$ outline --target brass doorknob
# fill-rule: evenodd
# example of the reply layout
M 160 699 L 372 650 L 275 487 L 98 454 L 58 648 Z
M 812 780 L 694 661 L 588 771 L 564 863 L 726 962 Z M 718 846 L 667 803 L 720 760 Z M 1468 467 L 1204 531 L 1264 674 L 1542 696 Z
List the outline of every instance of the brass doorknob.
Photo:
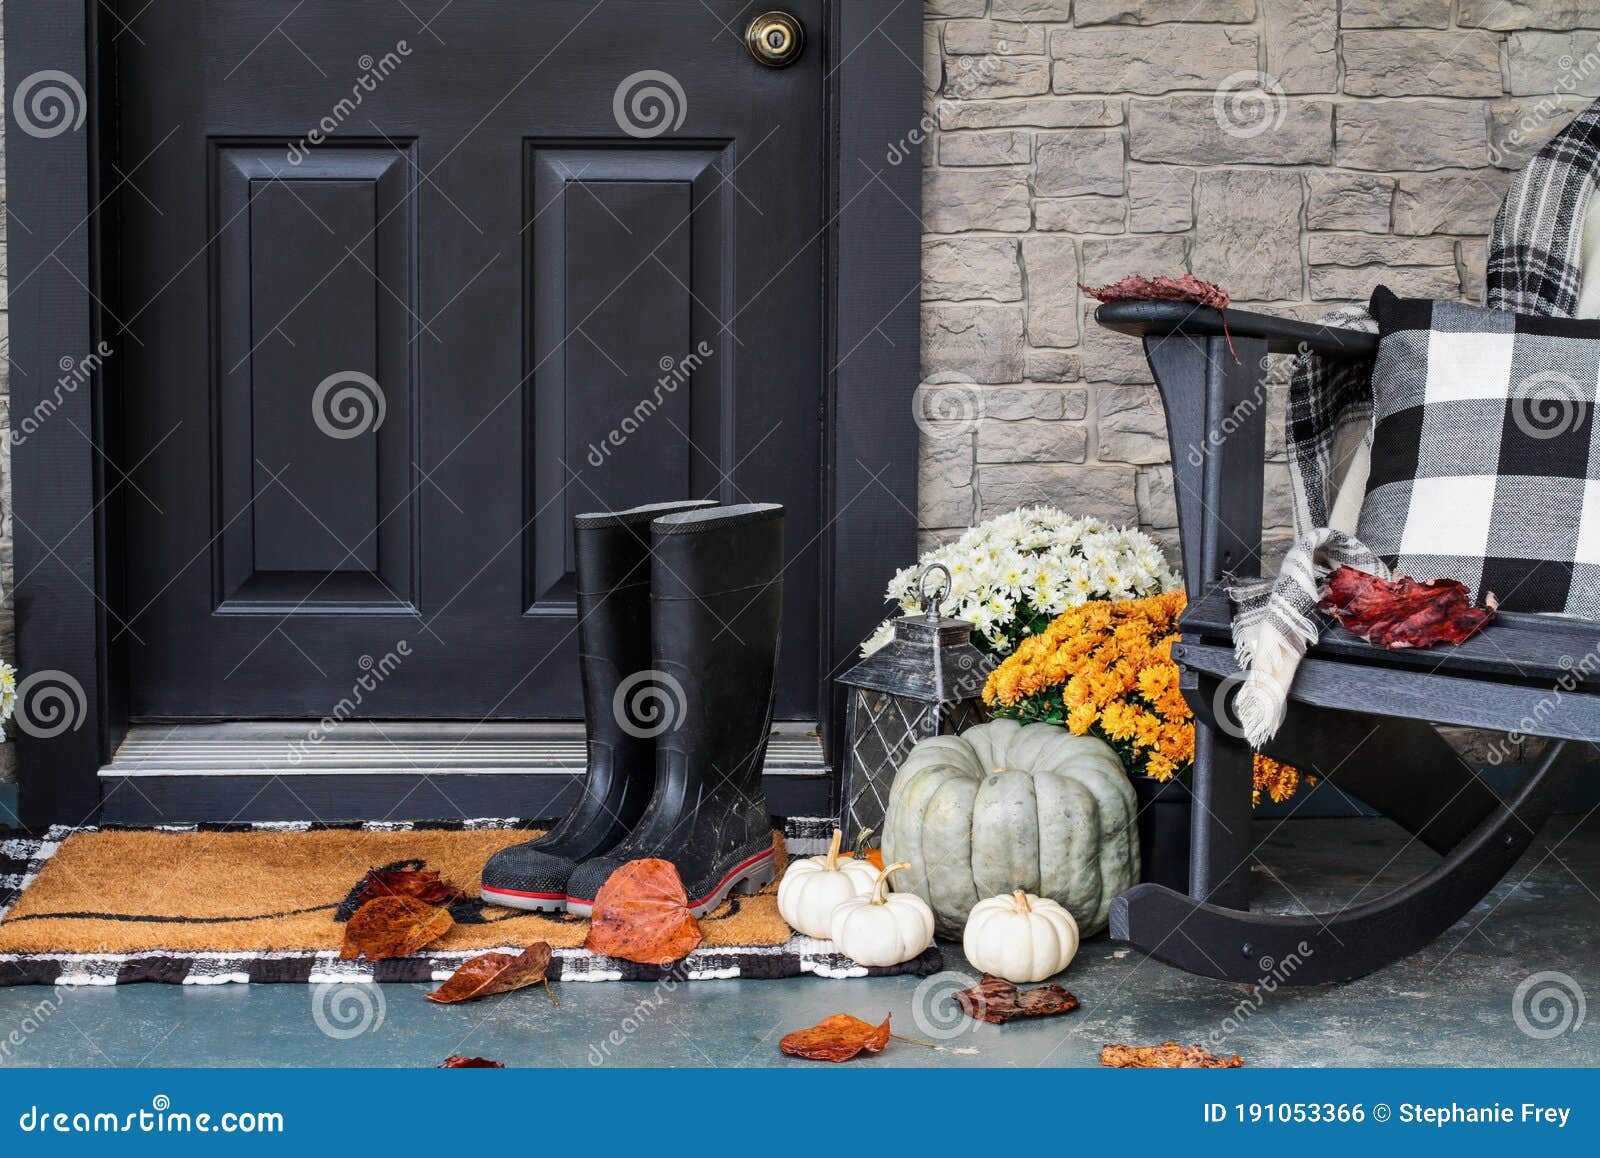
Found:
M 788 12 L 772 11 L 755 17 L 747 28 L 746 43 L 753 58 L 762 65 L 773 68 L 787 67 L 798 59 L 804 48 L 804 30 L 799 20 Z

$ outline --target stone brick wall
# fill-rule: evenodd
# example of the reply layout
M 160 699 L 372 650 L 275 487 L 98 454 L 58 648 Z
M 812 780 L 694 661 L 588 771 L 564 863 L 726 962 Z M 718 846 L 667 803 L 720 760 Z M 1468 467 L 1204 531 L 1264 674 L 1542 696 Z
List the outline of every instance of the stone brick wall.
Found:
M 926 0 L 925 61 L 929 135 L 925 147 L 921 523 L 930 542 L 1019 503 L 1042 501 L 1146 528 L 1172 546 L 1176 516 L 1162 414 L 1137 342 L 1095 328 L 1089 300 L 1075 288 L 1137 274 L 1193 273 L 1222 285 L 1243 305 L 1312 318 L 1386 283 L 1404 295 L 1481 298 L 1488 230 L 1512 174 L 1540 142 L 1600 92 L 1600 0 Z M 1279 426 L 1272 426 L 1266 509 L 1269 541 L 1283 541 L 1291 518 Z

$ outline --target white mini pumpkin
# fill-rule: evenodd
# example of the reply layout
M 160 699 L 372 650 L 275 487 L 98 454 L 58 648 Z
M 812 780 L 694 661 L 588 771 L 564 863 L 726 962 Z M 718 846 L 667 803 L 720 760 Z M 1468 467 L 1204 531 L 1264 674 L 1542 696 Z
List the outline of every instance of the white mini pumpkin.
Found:
M 842 901 L 870 894 L 877 880 L 877 870 L 864 859 L 839 857 L 842 831 L 834 829 L 827 854 L 791 863 L 786 870 L 777 895 L 779 914 L 789 925 L 806 936 L 827 940 L 830 935 L 830 918 L 835 907 Z
M 847 899 L 836 906 L 830 919 L 830 937 L 843 954 L 862 965 L 879 967 L 897 965 L 917 957 L 933 943 L 934 921 L 932 910 L 921 898 L 909 893 L 887 893 L 889 875 L 911 867 L 906 861 L 888 865 L 877 877 L 870 896 Z
M 1071 913 L 1054 901 L 1017 890 L 1011 895 L 985 899 L 973 907 L 964 931 L 963 950 L 972 967 L 1017 984 L 1041 981 L 1065 969 L 1074 958 L 1080 943 L 1079 929 Z

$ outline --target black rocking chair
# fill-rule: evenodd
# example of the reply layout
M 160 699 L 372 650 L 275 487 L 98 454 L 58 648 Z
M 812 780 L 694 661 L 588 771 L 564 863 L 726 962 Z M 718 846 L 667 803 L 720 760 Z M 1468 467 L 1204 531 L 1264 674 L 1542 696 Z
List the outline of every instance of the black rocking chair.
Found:
M 1111 935 L 1190 973 L 1237 981 L 1259 981 L 1263 959 L 1298 962 L 1286 984 L 1306 985 L 1357 978 L 1415 952 L 1467 914 L 1527 850 L 1600 730 L 1600 624 L 1508 613 L 1461 647 L 1387 652 L 1331 626 L 1297 670 L 1287 719 L 1264 753 L 1324 778 L 1394 821 L 1443 858 L 1429 871 L 1384 896 L 1331 913 L 1283 916 L 1250 912 L 1252 751 L 1216 713 L 1240 677 L 1231 642 L 1231 605 L 1219 582 L 1224 574 L 1259 574 L 1265 445 L 1264 356 L 1308 349 L 1330 358 L 1374 357 L 1377 335 L 1230 310 L 1225 313 L 1181 303 L 1133 302 L 1100 306 L 1096 320 L 1112 330 L 1142 338 L 1166 411 L 1189 604 L 1173 652 L 1196 723 L 1189 895 L 1155 884 L 1140 884 L 1113 902 Z M 1553 742 L 1510 797 L 1502 801 L 1432 728 L 1434 722 L 1551 738 Z

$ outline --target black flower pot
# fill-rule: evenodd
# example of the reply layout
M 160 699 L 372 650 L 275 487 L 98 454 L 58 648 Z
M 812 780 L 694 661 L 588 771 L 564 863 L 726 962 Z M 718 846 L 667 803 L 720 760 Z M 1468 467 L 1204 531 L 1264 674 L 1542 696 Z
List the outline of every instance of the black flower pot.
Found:
M 1176 780 L 1161 782 L 1146 776 L 1132 776 L 1131 781 L 1136 791 L 1139 809 L 1137 822 L 1141 859 L 1141 881 L 1160 884 L 1182 893 L 1188 893 L 1192 799 L 1189 787 Z

